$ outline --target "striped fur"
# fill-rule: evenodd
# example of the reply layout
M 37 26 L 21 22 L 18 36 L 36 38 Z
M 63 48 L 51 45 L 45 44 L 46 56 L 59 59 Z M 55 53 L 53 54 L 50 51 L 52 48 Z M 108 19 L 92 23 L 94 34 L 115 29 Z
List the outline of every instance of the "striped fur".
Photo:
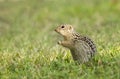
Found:
M 81 40 L 88 44 L 90 47 L 92 51 L 93 52 L 90 52 L 92 58 L 93 55 L 94 57 L 94 55 L 97 51 L 96 46 L 93 41 L 89 38 L 85 36 L 83 36 L 77 33 L 73 33 L 73 38 L 74 36 L 73 41 L 77 41 Z

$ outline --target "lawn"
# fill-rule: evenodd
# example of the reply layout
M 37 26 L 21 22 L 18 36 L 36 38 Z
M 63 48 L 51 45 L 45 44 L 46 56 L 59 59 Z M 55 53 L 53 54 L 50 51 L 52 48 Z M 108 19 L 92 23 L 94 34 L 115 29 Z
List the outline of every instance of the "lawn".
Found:
M 9 0 L 1 0 L 0 3 L 0 79 L 120 79 L 120 0 L 68 0 L 70 1 L 64 0 Z M 68 49 L 61 46 L 57 45 L 57 43 L 62 37 L 53 30 L 60 24 L 72 24 L 78 33 L 91 37 L 94 41 L 97 46 L 97 50 L 98 54 L 90 61 L 88 63 L 79 65 L 75 64 Z

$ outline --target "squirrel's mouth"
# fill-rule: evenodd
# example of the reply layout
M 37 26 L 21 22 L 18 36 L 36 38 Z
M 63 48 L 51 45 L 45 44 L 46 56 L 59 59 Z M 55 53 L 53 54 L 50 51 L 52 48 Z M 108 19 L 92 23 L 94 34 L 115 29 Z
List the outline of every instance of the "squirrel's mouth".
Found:
M 57 32 L 57 29 L 53 30 Z
M 60 32 L 56 29 L 53 31 L 56 31 L 58 33 Z

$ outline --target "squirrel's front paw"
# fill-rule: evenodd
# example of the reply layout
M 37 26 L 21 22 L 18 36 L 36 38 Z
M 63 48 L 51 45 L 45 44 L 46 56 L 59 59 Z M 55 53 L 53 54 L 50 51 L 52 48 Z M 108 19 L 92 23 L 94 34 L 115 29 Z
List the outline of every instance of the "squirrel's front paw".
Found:
M 58 44 L 61 45 L 61 41 L 58 41 Z

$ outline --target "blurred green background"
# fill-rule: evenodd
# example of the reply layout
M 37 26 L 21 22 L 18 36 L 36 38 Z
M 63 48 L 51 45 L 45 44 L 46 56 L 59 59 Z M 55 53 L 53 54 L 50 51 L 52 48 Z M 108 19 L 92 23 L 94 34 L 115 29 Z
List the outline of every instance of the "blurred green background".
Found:
M 120 0 L 59 0 L 61 1 L 55 0 L 0 0 L 0 78 L 3 79 L 19 79 L 17 78 L 24 79 L 95 79 L 120 79 L 120 23 Z M 83 64 L 81 65 L 75 65 L 70 54 L 69 50 L 57 45 L 57 41 L 61 40 L 61 36 L 54 32 L 54 29 L 61 24 L 72 24 L 78 33 L 91 37 L 96 43 L 99 55 L 88 65 Z

